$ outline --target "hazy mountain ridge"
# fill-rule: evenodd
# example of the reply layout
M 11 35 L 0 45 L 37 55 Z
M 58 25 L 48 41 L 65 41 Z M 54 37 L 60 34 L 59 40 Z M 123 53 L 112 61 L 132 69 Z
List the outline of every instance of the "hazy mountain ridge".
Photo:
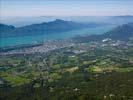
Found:
M 129 24 L 125 24 L 121 26 L 119 26 L 112 30 L 106 33 L 107 35 L 107 37 L 117 40 L 127 40 L 132 37 L 133 37 L 133 23 L 127 23 Z
M 119 25 L 124 24 L 131 22 L 133 22 L 133 16 L 131 15 L 126 15 L 124 16 L 46 16 L 30 17 L 5 17 L 0 19 L 0 22 L 6 24 L 13 25 L 17 27 L 20 27 L 29 25 L 37 23 L 40 23 L 44 21 L 47 22 L 54 21 L 56 19 L 60 19 L 68 21 L 83 22 L 91 23 L 90 22 L 96 23 L 100 23 L 103 22 L 101 23 L 115 24 Z
M 133 37 L 133 23 L 127 23 L 129 24 L 124 24 L 113 29 L 101 35 L 94 35 L 86 36 L 76 37 L 75 39 L 82 42 L 91 41 L 101 41 L 102 39 L 109 38 L 115 40 L 122 40 L 126 41 Z
M 1 37 L 5 37 L 18 36 L 32 35 L 45 34 L 56 33 L 70 31 L 76 29 L 86 28 L 89 27 L 89 28 L 91 27 L 95 27 L 100 25 L 101 24 L 92 23 L 88 24 L 90 23 L 81 23 L 70 21 L 66 21 L 58 19 L 54 20 L 56 21 L 48 22 L 46 22 L 38 24 L 27 25 L 27 26 L 16 28 L 11 29 L 13 30 L 1 31 L 0 34 L 1 32 Z
M 55 21 L 48 22 L 44 22 L 39 24 L 35 24 L 29 25 L 22 27 L 17 28 L 11 25 L 8 25 L 0 24 L 0 29 L 1 29 L 0 31 L 1 37 L 6 37 L 23 36 L 37 35 L 44 34 L 51 34 L 70 31 L 72 30 L 85 28 L 96 27 L 101 25 L 103 24 L 93 23 L 81 23 L 70 21 L 65 21 L 60 19 L 56 19 Z M 127 40 L 131 37 L 133 37 L 133 22 L 130 23 L 121 25 L 101 35 L 97 35 L 85 36 L 77 37 L 74 39 L 81 41 L 96 41 L 101 40 L 105 38 L 110 38 L 116 40 Z M 130 18 L 132 18 L 132 16 L 127 16 Z M 120 17 L 121 19 L 121 16 Z
M 11 25 L 7 25 L 3 24 L 0 23 L 0 33 L 3 32 L 11 31 L 11 30 L 15 29 L 15 27 Z

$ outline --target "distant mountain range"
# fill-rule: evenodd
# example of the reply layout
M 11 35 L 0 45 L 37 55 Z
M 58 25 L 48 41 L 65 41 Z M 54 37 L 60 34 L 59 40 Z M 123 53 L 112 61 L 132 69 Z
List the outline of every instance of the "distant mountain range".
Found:
M 0 24 L 0 33 L 4 32 L 2 33 L 10 31 L 15 29 L 15 27 L 11 25 Z
M 84 22 L 91 23 L 89 22 L 98 23 L 102 23 L 111 24 L 120 25 L 125 24 L 131 22 L 133 22 L 133 15 L 127 15 L 123 16 L 46 16 L 30 17 L 1 17 L 0 19 L 0 23 L 3 23 L 8 25 L 12 25 L 16 27 L 20 27 L 33 24 L 37 23 L 46 22 L 54 21 L 56 19 L 60 19 L 68 21 L 80 22 Z
M 127 24 L 126 24 L 119 26 L 108 32 L 103 35 L 103 36 L 116 40 L 127 40 L 132 37 L 133 37 L 133 23 L 129 23 Z
M 56 33 L 65 32 L 77 29 L 87 28 L 100 26 L 102 24 L 92 23 L 79 23 L 71 21 L 66 21 L 58 19 L 57 19 L 54 21 L 41 23 L 39 24 L 35 24 L 29 25 L 22 27 L 17 28 L 13 26 L 9 25 L 11 26 L 8 25 L 0 24 L 0 36 L 3 37 L 10 37 L 23 36 L 34 35 L 47 34 Z
M 37 35 L 44 34 L 53 34 L 63 32 L 65 32 L 78 29 L 94 27 L 100 26 L 102 24 L 92 23 L 81 23 L 70 21 L 66 21 L 58 19 L 57 19 L 54 21 L 41 23 L 39 24 L 35 24 L 29 25 L 22 27 L 17 28 L 11 25 L 0 24 L 0 37 L 8 37 L 25 36 Z M 133 22 L 130 23 L 121 25 L 115 28 L 104 34 L 100 35 L 81 36 L 75 38 L 75 39 L 83 42 L 84 41 L 96 41 L 101 40 L 105 38 L 110 38 L 116 40 L 127 40 L 132 37 L 133 37 Z
M 113 29 L 108 32 L 105 33 L 101 35 L 97 35 L 83 36 L 79 36 L 74 38 L 75 40 L 83 42 L 96 41 L 101 41 L 102 39 L 109 38 L 113 40 L 119 40 L 126 41 L 130 39 L 131 38 L 133 38 L 133 23 L 127 23 L 129 24 L 125 24 L 117 27 Z

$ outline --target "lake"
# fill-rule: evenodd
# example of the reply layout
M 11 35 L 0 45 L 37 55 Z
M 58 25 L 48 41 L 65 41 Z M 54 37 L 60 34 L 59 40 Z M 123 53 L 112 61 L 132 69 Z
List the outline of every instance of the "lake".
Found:
M 47 34 L 42 35 L 30 36 L 16 37 L 0 38 L 0 47 L 4 47 L 13 46 L 24 44 L 30 44 L 43 41 L 48 40 L 63 39 L 71 38 L 76 36 L 79 35 L 83 35 L 88 34 L 86 35 L 91 34 L 101 34 L 106 32 L 110 30 L 116 26 L 114 25 L 109 25 L 107 26 L 103 26 L 92 28 L 87 28 L 78 30 L 74 30 L 72 31 L 59 33 Z

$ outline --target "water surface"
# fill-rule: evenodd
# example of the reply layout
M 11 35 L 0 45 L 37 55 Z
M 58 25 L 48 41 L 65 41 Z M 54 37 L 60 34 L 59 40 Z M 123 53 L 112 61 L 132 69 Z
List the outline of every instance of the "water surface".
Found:
M 16 37 L 0 38 L 0 47 L 14 46 L 24 44 L 31 44 L 37 42 L 39 42 L 47 40 L 63 39 L 71 38 L 78 35 L 91 34 L 101 34 L 106 32 L 110 30 L 115 26 L 111 25 L 109 26 L 102 26 L 94 28 L 89 28 L 77 30 L 66 32 L 59 33 L 47 34 L 42 35 L 30 36 Z

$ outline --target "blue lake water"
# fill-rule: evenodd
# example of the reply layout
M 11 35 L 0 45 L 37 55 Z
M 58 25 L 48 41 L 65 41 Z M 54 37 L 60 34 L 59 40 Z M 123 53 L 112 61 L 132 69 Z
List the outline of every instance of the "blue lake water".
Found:
M 46 34 L 42 35 L 30 36 L 16 37 L 0 38 L 0 47 L 14 46 L 16 45 L 27 44 L 31 44 L 37 42 L 48 40 L 63 39 L 71 38 L 78 35 L 91 34 L 101 34 L 106 32 L 110 30 L 116 26 L 111 25 L 109 26 L 104 26 L 93 28 L 89 28 L 78 30 L 71 31 L 67 32 L 60 33 Z

